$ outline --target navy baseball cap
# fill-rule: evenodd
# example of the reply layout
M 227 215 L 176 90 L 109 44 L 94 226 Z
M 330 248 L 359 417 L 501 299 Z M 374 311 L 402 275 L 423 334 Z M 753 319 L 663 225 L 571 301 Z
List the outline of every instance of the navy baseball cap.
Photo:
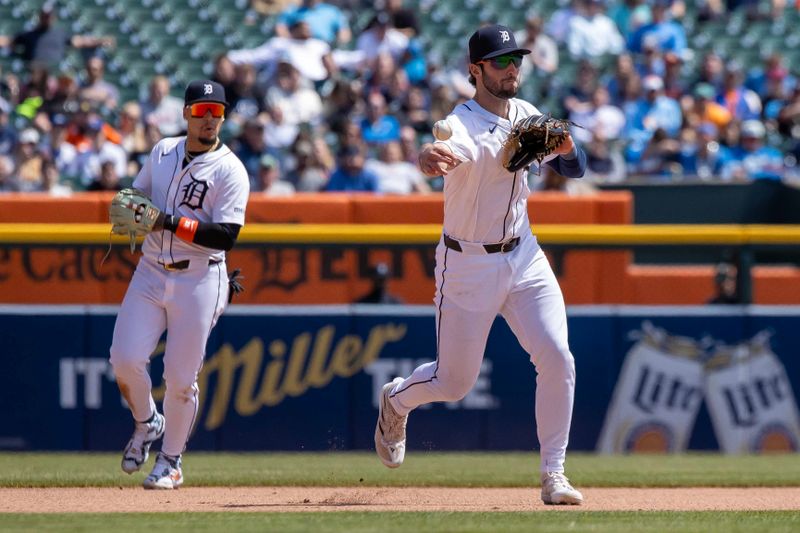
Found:
M 480 28 L 469 38 L 469 45 L 470 63 L 476 63 L 482 60 L 489 59 L 503 55 L 510 54 L 526 55 L 532 52 L 530 50 L 518 47 L 513 33 L 510 28 L 502 25 L 491 25 Z
M 194 80 L 187 85 L 185 92 L 184 102 L 186 106 L 198 102 L 214 102 L 221 103 L 227 106 L 228 104 L 223 86 L 216 82 L 209 80 Z

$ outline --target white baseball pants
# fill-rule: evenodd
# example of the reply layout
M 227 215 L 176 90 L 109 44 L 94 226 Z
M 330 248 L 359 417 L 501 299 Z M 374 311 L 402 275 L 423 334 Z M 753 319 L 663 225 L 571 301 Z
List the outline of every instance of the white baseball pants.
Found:
M 161 451 L 170 456 L 180 455 L 184 450 L 196 418 L 198 407 L 197 377 L 202 366 L 209 334 L 227 304 L 228 280 L 224 262 L 212 265 L 195 258 L 187 270 L 169 272 L 149 258 L 143 258 L 138 264 L 123 301 L 116 320 L 110 354 L 110 358 L 121 393 L 128 403 L 135 421 L 147 421 L 157 410 L 152 395 L 152 385 L 147 365 L 163 333 L 167 330 L 163 376 L 166 386 L 163 408 L 166 424 Z
M 538 437 L 541 450 L 541 471 L 563 472 L 574 399 L 575 379 L 574 359 L 569 349 L 565 306 L 559 285 L 543 252 L 533 236 L 524 236 L 518 247 L 511 252 L 487 254 L 482 246 L 461 242 L 462 252 L 446 248 L 441 239 L 436 252 L 436 294 L 437 360 L 419 367 L 407 378 L 393 389 L 389 401 L 398 413 L 405 414 L 419 406 L 431 402 L 460 400 L 471 390 L 478 377 L 490 329 L 498 313 L 503 316 L 524 349 L 528 352 L 537 372 L 535 409 Z

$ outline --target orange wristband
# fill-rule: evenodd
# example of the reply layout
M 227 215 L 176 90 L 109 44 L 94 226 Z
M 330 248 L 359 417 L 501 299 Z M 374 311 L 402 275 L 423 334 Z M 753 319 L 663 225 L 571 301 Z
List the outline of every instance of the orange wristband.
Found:
M 185 241 L 189 242 L 193 242 L 194 236 L 198 227 L 198 221 L 185 217 L 181 217 L 178 222 L 175 232 L 176 236 Z

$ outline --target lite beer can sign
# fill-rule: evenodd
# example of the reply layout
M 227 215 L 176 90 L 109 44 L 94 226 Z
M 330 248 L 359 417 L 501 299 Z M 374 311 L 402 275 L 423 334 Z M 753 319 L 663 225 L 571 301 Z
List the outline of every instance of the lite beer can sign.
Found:
M 800 419 L 794 395 L 785 369 L 770 347 L 768 334 L 762 332 L 750 341 L 733 346 L 718 346 L 708 363 L 706 397 L 714 429 L 722 451 L 730 453 L 785 452 L 800 450 Z
M 629 352 L 623 365 L 597 446 L 599 452 L 608 453 L 651 452 L 678 452 L 686 449 L 703 394 L 703 350 L 699 343 L 689 338 L 673 336 L 645 321 L 639 339 Z

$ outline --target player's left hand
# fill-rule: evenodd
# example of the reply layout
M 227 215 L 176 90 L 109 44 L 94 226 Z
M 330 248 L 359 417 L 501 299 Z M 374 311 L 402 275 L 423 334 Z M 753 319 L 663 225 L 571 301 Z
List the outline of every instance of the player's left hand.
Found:
M 561 144 L 553 152 L 558 155 L 565 155 L 571 153 L 575 146 L 572 136 L 568 133 L 565 137 Z
M 120 235 L 127 235 L 130 239 L 132 254 L 135 249 L 135 240 L 137 236 L 146 235 L 163 224 L 164 214 L 156 207 L 145 193 L 137 189 L 131 188 L 121 189 L 113 198 L 109 210 L 109 219 L 112 226 L 112 233 Z

